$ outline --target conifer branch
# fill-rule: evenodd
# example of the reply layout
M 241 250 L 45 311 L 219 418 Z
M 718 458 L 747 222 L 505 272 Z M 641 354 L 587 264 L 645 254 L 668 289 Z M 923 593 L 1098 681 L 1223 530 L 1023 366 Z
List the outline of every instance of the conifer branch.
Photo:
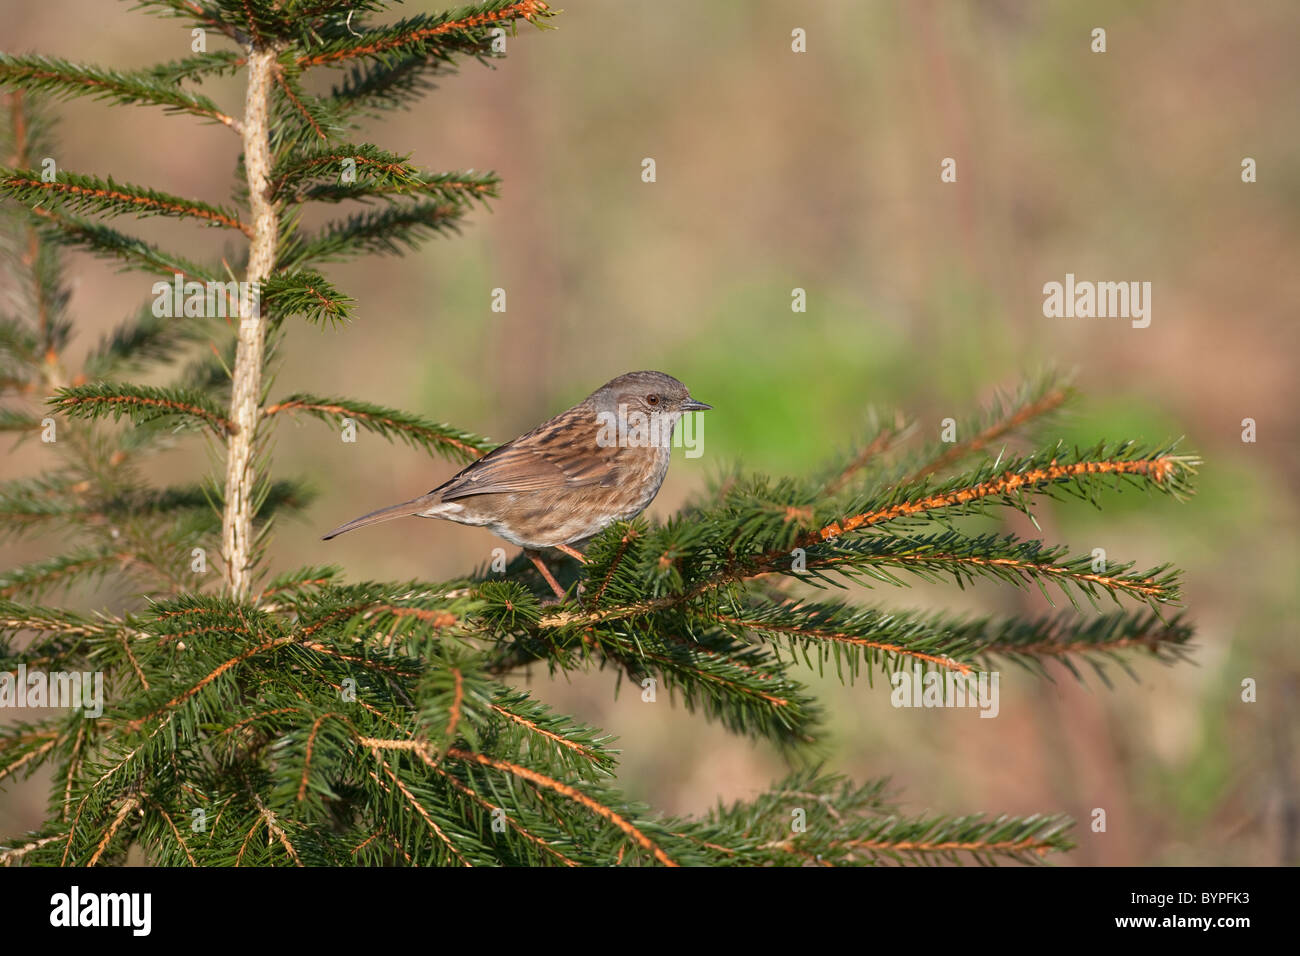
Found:
M 270 811 L 257 793 L 253 792 L 251 796 L 269 831 L 277 838 L 296 866 L 300 867 L 303 865 L 300 856 L 290 841 L 287 834 L 274 814 Z
M 42 763 L 48 754 L 62 740 L 62 735 L 55 731 L 36 733 L 23 733 L 6 738 L 0 746 L 0 762 L 0 781 L 16 775 L 19 771 L 25 769 L 29 773 Z
M 330 398 L 299 394 L 290 396 L 265 408 L 266 417 L 289 412 L 303 412 L 331 424 L 341 423 L 345 418 L 354 421 L 359 427 L 391 440 L 398 439 L 418 448 L 464 462 L 478 457 L 495 447 L 495 443 L 488 439 L 400 411 L 354 400 Z
M 814 516 L 806 509 L 788 507 L 756 522 L 752 513 L 712 528 L 720 557 L 681 590 L 621 605 L 587 610 L 557 609 L 542 616 L 542 629 L 563 628 L 644 617 L 685 605 L 721 589 L 775 572 L 791 573 L 794 549 L 810 550 L 814 561 L 841 570 L 893 563 L 902 564 L 917 573 L 944 567 L 960 579 L 967 573 L 991 574 L 1011 581 L 1044 577 L 1074 584 L 1091 597 L 1098 587 L 1156 602 L 1176 600 L 1175 578 L 1162 567 L 1135 577 L 1116 572 L 1100 574 L 1090 571 L 1084 558 L 1061 562 L 1062 553 L 1030 544 L 1022 552 L 1000 553 L 989 539 L 977 539 L 962 552 L 960 536 L 906 543 L 901 538 L 877 536 L 859 542 L 841 542 L 846 535 L 889 523 L 972 513 L 982 502 L 993 501 L 1022 506 L 1026 495 L 1064 487 L 1082 496 L 1097 492 L 1101 481 L 1134 480 L 1177 496 L 1187 493 L 1198 458 L 1170 454 L 1168 450 L 1146 452 L 1129 443 L 1107 452 L 1100 446 L 1091 452 L 1066 453 L 1061 447 L 1003 465 L 995 463 L 931 491 L 926 485 L 894 487 L 882 498 L 870 499 L 866 509 L 799 531 Z M 763 543 L 782 540 L 780 547 L 766 548 Z M 839 551 L 817 551 L 832 542 Z M 1003 544 L 1014 551 L 1017 542 L 1008 540 Z M 587 572 L 598 571 L 598 564 L 588 564 Z M 949 551 L 935 550 L 938 543 L 949 547 Z M 894 584 L 898 579 L 876 576 Z
M 40 477 L 0 484 L 0 532 L 20 533 L 32 527 L 61 521 L 84 529 L 112 522 L 164 516 L 183 516 L 189 531 L 207 532 L 212 519 L 211 508 L 223 505 L 222 491 L 199 485 L 157 489 L 134 483 L 112 488 L 92 489 L 90 485 Z M 254 517 L 261 522 L 279 511 L 299 509 L 312 499 L 311 490 L 300 482 L 279 479 L 264 488 Z M 93 573 L 107 561 L 95 557 L 99 552 L 78 552 L 25 567 L 39 580 L 45 580 L 44 567 L 55 577 L 84 572 Z M 125 568 L 140 556 L 121 547 L 119 542 L 112 550 Z M 2 581 L 27 581 L 13 572 Z
M 507 815 L 504 821 L 516 832 L 563 865 L 570 867 L 575 867 L 580 864 L 553 847 L 543 838 L 534 834 L 522 824 Z M 435 764 L 432 768 L 447 784 L 468 797 L 479 807 L 490 812 L 496 808 L 469 786 Z
M 852 853 L 865 852 L 872 860 L 884 855 L 898 861 L 907 856 L 918 857 L 932 856 L 951 862 L 959 862 L 958 854 L 970 854 L 978 861 L 988 860 L 995 856 L 1004 856 L 1023 862 L 1031 855 L 1041 858 L 1050 852 L 1069 848 L 1071 844 L 1062 835 L 1068 823 L 1061 817 L 1032 817 L 1024 819 L 1001 817 L 989 820 L 979 817 L 963 817 L 953 820 L 926 817 L 915 821 L 881 821 L 871 834 L 844 842 L 843 846 Z
M 301 128 L 298 135 L 298 145 L 308 142 L 318 142 L 328 143 L 332 138 L 331 131 L 339 125 L 328 112 L 326 104 L 311 96 L 301 87 L 296 78 L 277 66 L 275 77 L 276 85 L 288 106 L 289 115 L 297 121 Z M 277 130 L 274 135 L 278 137 L 285 135 Z
M 150 303 L 139 310 L 135 319 L 119 326 L 106 336 L 88 355 L 83 366 L 84 375 L 92 379 L 102 379 L 116 373 L 138 369 L 152 363 L 172 361 L 183 347 L 197 340 L 204 328 L 202 323 L 157 315 Z
M 127 626 L 125 622 L 106 620 L 97 621 L 75 613 L 46 607 L 21 605 L 7 600 L 0 600 L 0 632 L 32 631 L 55 634 L 62 638 L 102 637 L 106 635 L 121 633 Z
M 1029 389 L 1016 400 L 1008 402 L 998 401 L 991 416 L 991 421 L 972 436 L 947 446 L 944 450 L 927 463 L 913 472 L 900 483 L 911 484 L 931 475 L 940 473 L 961 459 L 983 451 L 998 440 L 1018 430 L 1027 424 L 1057 411 L 1073 397 L 1073 392 L 1067 385 L 1057 385 L 1051 377 L 1047 377 L 1037 387 Z
M 521 712 L 526 701 L 531 704 L 526 695 L 513 694 L 503 695 L 490 705 L 493 711 L 554 747 L 561 756 L 567 753 L 582 759 L 575 764 L 579 773 L 591 767 L 598 767 L 612 770 L 613 760 L 609 752 L 595 747 L 581 740 L 582 731 L 574 727 L 568 722 L 549 714 L 535 714 L 531 717 Z
M 1138 651 L 1166 664 L 1188 659 L 1193 629 L 1181 613 L 1166 621 L 1154 612 L 1144 614 L 1116 613 L 1083 620 L 1062 615 L 1028 620 L 1016 619 L 997 622 L 988 620 L 971 622 L 967 625 L 977 646 L 976 656 L 985 663 L 1000 659 L 1012 661 L 1049 678 L 1046 662 L 1057 661 L 1077 679 L 1082 679 L 1078 662 L 1088 664 L 1104 685 L 1111 686 L 1104 663 L 1113 661 L 1136 681 L 1137 677 L 1126 656 Z
M 401 255 L 416 248 L 429 237 L 458 232 L 458 224 L 464 213 L 464 207 L 454 203 L 420 201 L 354 215 L 343 221 L 332 223 L 314 237 L 304 239 L 295 237 L 286 242 L 279 255 L 280 267 L 290 268 L 313 262 L 341 261 L 366 253 Z
M 447 757 L 468 762 L 475 762 L 518 778 L 533 786 L 555 792 L 605 820 L 625 833 L 663 865 L 672 867 L 679 866 L 661 848 L 647 837 L 644 833 L 616 811 L 569 785 L 523 766 L 506 761 L 493 758 L 481 753 L 472 753 L 451 747 L 447 752 Z
M 93 580 L 125 565 L 130 559 L 130 555 L 124 551 L 112 549 L 81 549 L 48 559 L 25 564 L 0 573 L 0 598 L 10 598 L 22 595 L 35 599 L 53 589 L 64 588 L 84 579 Z M 0 511 L 0 517 L 9 518 Z
M 284 598 L 304 596 L 332 583 L 341 571 L 336 566 L 319 566 L 306 568 L 276 576 L 268 584 L 259 596 L 259 602 L 263 602 L 270 597 L 278 595 Z
M 17 861 L 32 851 L 58 841 L 64 837 L 61 833 L 37 839 L 23 846 L 0 851 L 0 866 L 8 866 Z
M 700 711 L 736 732 L 774 739 L 786 743 L 806 743 L 813 740 L 821 718 L 820 708 L 807 690 L 788 675 L 784 664 L 760 648 L 740 642 L 723 633 L 696 633 L 690 638 L 678 638 L 665 628 L 664 633 L 628 634 L 623 629 L 586 627 L 576 633 L 576 643 L 584 654 L 595 653 L 625 669 L 636 684 L 647 674 L 658 674 L 658 682 L 675 698 L 679 693 L 689 712 Z M 550 652 L 555 667 L 571 663 L 562 654 L 565 645 L 559 644 Z
M 1114 455 L 1076 456 L 1076 460 L 1059 460 L 1054 456 L 1047 462 L 1027 459 L 997 474 L 964 483 L 960 486 L 865 510 L 831 522 L 813 534 L 803 536 L 800 540 L 803 544 L 832 540 L 848 533 L 903 518 L 934 515 L 938 511 L 966 509 L 972 504 L 988 499 L 1009 501 L 1029 493 L 1046 490 L 1055 485 L 1071 484 L 1084 489 L 1093 485 L 1095 476 L 1133 476 L 1148 480 L 1161 489 L 1177 494 L 1185 488 L 1186 475 L 1195 471 L 1198 460 L 1189 456 L 1176 456 L 1162 452 L 1144 454 L 1119 449 Z
M 200 865 L 194 856 L 185 840 L 183 835 L 175 823 L 172 816 L 163 805 L 145 794 L 142 798 L 152 810 L 162 817 L 168 826 L 173 838 L 182 850 L 190 866 L 195 867 Z
M 207 77 L 234 74 L 244 61 L 240 55 L 233 51 L 213 51 L 150 67 L 148 73 L 159 80 L 174 85 L 187 81 L 200 82 Z
M 889 573 L 888 568 L 899 568 L 929 580 L 936 580 L 938 574 L 949 574 L 960 584 L 985 575 L 1019 585 L 1028 582 L 1057 584 L 1072 601 L 1070 585 L 1089 597 L 1104 591 L 1114 596 L 1123 595 L 1153 604 L 1172 603 L 1179 598 L 1177 574 L 1166 565 L 1137 574 L 1127 573 L 1133 564 L 1109 564 L 1106 572 L 1093 571 L 1091 556 L 1068 557 L 1066 548 L 1053 548 L 1036 541 L 1021 541 L 1013 536 L 998 537 L 992 534 L 967 537 L 952 532 L 929 536 L 874 536 L 825 548 L 810 546 L 807 562 L 809 580 L 818 571 L 831 569 L 862 581 L 863 575 L 888 584 L 902 584 L 902 580 Z M 789 571 L 799 577 L 803 572 Z
M 400 749 L 410 749 L 416 752 L 428 763 L 432 764 L 432 760 L 421 746 L 407 748 L 400 745 L 414 743 L 409 741 L 384 741 L 371 738 L 361 738 L 360 742 L 369 747 L 383 770 L 408 804 L 414 808 L 430 830 L 462 866 L 472 866 L 427 810 L 389 765 L 380 752 L 385 747 L 396 746 Z
M 236 25 L 225 19 L 224 12 L 210 4 L 201 3 L 196 0 L 137 0 L 137 5 L 144 9 L 156 8 L 156 12 L 189 20 L 205 28 L 215 29 L 234 40 L 241 45 L 246 45 L 247 39 Z
M 199 694 L 207 686 L 225 674 L 251 658 L 276 649 L 292 642 L 296 639 L 292 635 L 276 637 L 248 647 L 237 654 L 225 660 L 198 681 L 168 700 L 159 707 L 125 724 L 125 728 L 128 732 L 135 733 L 141 730 L 144 726 L 171 712 Z
M 25 268 L 18 280 L 27 292 L 25 303 L 34 315 L 37 346 L 42 360 L 35 376 L 44 385 L 62 383 L 62 372 L 58 364 L 58 354 L 65 346 L 71 328 L 64 315 L 69 294 L 60 281 L 61 263 L 58 256 L 29 222 L 14 239 L 26 247 Z M 7 139 L 12 149 L 12 162 L 29 167 L 37 155 L 47 154 L 50 144 L 44 122 L 31 107 L 33 98 L 20 89 L 8 95 L 10 124 Z M 12 430 L 17 424 L 15 417 L 5 414 L 5 425 Z M 14 232 L 19 233 L 18 222 L 13 222 Z
M 135 794 L 131 794 L 121 801 L 113 820 L 105 831 L 93 854 L 92 854 L 86 866 L 95 866 L 123 823 L 140 805 L 140 797 Z
M 684 835 L 740 848 L 727 862 L 746 865 L 854 865 L 866 862 L 963 862 L 963 856 L 990 865 L 1001 859 L 1025 863 L 1038 863 L 1049 853 L 1068 850 L 1072 845 L 1066 833 L 1070 823 L 1064 817 L 1034 815 L 1022 818 L 971 816 L 948 818 L 926 815 L 909 818 L 885 802 L 882 780 L 856 787 L 836 776 L 807 772 L 794 775 L 752 801 L 742 801 L 713 811 L 700 823 L 681 821 Z M 791 808 L 804 810 L 806 831 L 792 836 L 789 825 Z
M 349 200 L 366 201 L 372 199 L 390 200 L 401 197 L 429 196 L 454 206 L 476 200 L 483 202 L 496 197 L 499 181 L 493 174 L 478 174 L 470 172 L 456 172 L 429 174 L 417 179 L 413 168 L 408 182 L 394 175 L 386 182 L 374 180 L 349 184 L 337 182 L 323 182 L 309 185 L 291 199 L 295 202 L 307 201 L 338 202 Z
M 7 356 L 17 360 L 21 365 L 13 370 L 20 374 L 23 366 L 34 364 L 41 359 L 41 344 L 35 332 L 24 324 L 13 318 L 0 318 L 0 353 L 7 353 Z
M 331 100 L 341 113 L 364 111 L 377 116 L 381 111 L 397 109 L 408 104 L 433 88 L 433 79 L 452 70 L 451 60 L 434 55 L 414 54 L 390 59 L 386 62 L 362 61 L 353 65 L 348 76 L 340 83 L 333 86 L 330 95 Z
M 76 492 L 73 482 L 65 475 L 48 473 L 33 478 L 19 479 L 0 484 L 0 534 L 18 534 L 39 523 L 80 513 L 83 502 Z
M 272 316 L 280 318 L 295 314 L 304 316 L 312 323 L 328 322 L 336 324 L 348 321 L 352 317 L 349 305 L 353 300 L 340 292 L 317 272 L 306 270 L 274 273 L 266 282 L 262 292 L 262 304 Z
M 971 642 L 963 640 L 935 622 L 918 617 L 853 608 L 842 605 L 818 605 L 787 601 L 783 604 L 757 604 L 738 613 L 712 612 L 708 616 L 720 624 L 784 642 L 793 649 L 818 650 L 819 662 L 833 657 L 838 665 L 846 661 L 851 676 L 857 676 L 859 661 L 869 668 L 878 661 L 888 674 L 905 660 L 966 675 L 974 669 L 969 662 L 975 649 Z
M 821 488 L 818 497 L 827 498 L 839 493 L 869 463 L 892 448 L 909 430 L 899 423 L 879 427 L 874 436 L 837 474 Z
M 208 98 L 181 90 L 152 71 L 130 73 L 100 68 L 42 56 L 17 56 L 0 52 L 0 86 L 17 86 L 27 90 L 37 90 L 66 98 L 87 94 L 96 99 L 107 99 L 116 103 L 154 105 L 216 121 L 236 131 L 240 129 L 239 121 L 221 110 Z
M 367 30 L 361 38 L 350 38 L 323 45 L 321 49 L 298 57 L 297 64 L 303 68 L 325 65 L 337 65 L 353 59 L 369 57 L 381 58 L 455 50 L 480 51 L 487 27 L 520 19 L 533 22 L 551 15 L 548 5 L 542 0 L 490 0 L 481 6 L 429 16 L 418 16 L 401 21 L 389 28 Z
M 194 218 L 212 225 L 238 230 L 251 237 L 253 231 L 231 211 L 196 200 L 186 199 L 141 186 L 117 183 L 111 177 L 105 181 L 96 177 L 63 171 L 56 180 L 46 183 L 38 172 L 0 166 L 0 190 L 19 202 L 31 207 L 52 203 L 59 210 L 78 212 L 90 210 L 105 216 L 129 214 L 141 217 L 164 215 L 182 218 Z
M 350 162 L 356 171 L 359 183 L 376 186 L 416 188 L 422 183 L 416 169 L 406 161 L 407 157 L 387 152 L 367 143 L 362 145 L 330 147 L 299 151 L 278 163 L 272 175 L 273 192 L 278 198 L 299 193 L 307 184 L 324 179 L 337 181 L 341 176 L 346 164 Z
M 27 210 L 46 227 L 41 231 L 44 236 L 65 246 L 83 249 L 101 257 L 121 260 L 127 267 L 170 277 L 180 274 L 183 279 L 205 282 L 217 279 L 217 273 L 145 241 L 75 215 L 42 207 Z
M 40 428 L 40 420 L 36 417 L 11 408 L 0 408 L 0 432 L 13 432 L 17 433 L 32 432 Z
M 95 383 L 60 389 L 48 402 L 57 411 L 74 418 L 93 419 L 109 415 L 116 419 L 124 415 L 139 423 L 146 423 L 161 417 L 190 418 L 207 426 L 222 438 L 234 433 L 236 427 L 207 396 L 202 393 L 179 388 L 161 388 L 115 383 Z

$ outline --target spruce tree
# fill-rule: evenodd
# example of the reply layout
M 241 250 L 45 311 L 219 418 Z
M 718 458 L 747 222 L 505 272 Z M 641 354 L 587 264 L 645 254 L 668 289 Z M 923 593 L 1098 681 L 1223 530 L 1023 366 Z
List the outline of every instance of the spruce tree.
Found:
M 335 567 L 268 569 L 264 551 L 274 515 L 308 507 L 305 485 L 273 475 L 267 440 L 278 422 L 297 415 L 357 427 L 462 464 L 494 447 L 487 439 L 428 417 L 329 394 L 270 395 L 276 357 L 289 322 L 331 323 L 344 335 L 354 302 L 328 280 L 327 264 L 364 255 L 399 254 L 457 228 L 500 188 L 492 174 L 421 171 L 403 154 L 348 138 L 360 118 L 411 104 L 460 61 L 500 57 L 499 31 L 546 24 L 553 12 L 540 0 L 504 0 L 377 24 L 388 0 L 138 0 L 137 7 L 182 21 L 230 47 L 131 72 L 38 56 L 0 54 L 0 83 L 9 90 L 3 149 L 3 259 L 13 292 L 0 315 L 0 425 L 46 464 L 41 475 L 0 486 L 3 531 L 49 541 L 49 557 L 0 574 L 0 656 L 11 694 L 18 674 L 101 672 L 106 692 L 102 715 L 71 708 L 0 732 L 0 779 L 51 770 L 49 817 L 36 832 L 5 837 L 0 862 L 43 865 L 122 863 L 134 845 L 150 863 L 169 865 L 724 865 L 1038 861 L 1071 846 L 1065 817 L 904 813 L 882 780 L 854 784 L 815 766 L 822 714 L 797 672 L 833 670 L 844 681 L 914 673 L 960 678 L 1018 663 L 1029 680 L 1057 661 L 1079 676 L 1142 656 L 1177 661 L 1192 631 L 1177 613 L 1178 573 L 1168 565 L 1141 571 L 979 526 L 1001 508 L 1029 512 L 1040 497 L 1097 498 L 1108 487 L 1186 494 L 1196 461 L 1173 448 L 1117 442 L 1081 449 L 1042 439 L 1023 455 L 1004 452 L 1013 435 L 1041 430 L 1072 392 L 1053 376 L 1029 384 L 957 427 L 958 441 L 923 443 L 900 417 L 874 423 L 855 450 L 802 478 L 729 474 L 667 521 L 619 523 L 591 542 L 584 566 L 565 558 L 566 600 L 547 604 L 548 588 L 522 556 L 500 573 L 481 567 L 451 581 L 346 581 Z M 529 664 L 558 673 L 610 666 L 733 732 L 781 744 L 795 769 L 762 796 L 691 818 L 669 818 L 624 797 L 616 787 L 618 755 L 607 735 L 545 705 L 518 685 Z M 243 141 L 238 190 L 222 205 L 91 172 L 48 171 L 50 99 L 80 97 L 166 110 L 184 120 L 222 124 Z M 90 253 L 157 277 L 163 289 L 73 370 L 65 357 L 74 330 L 63 267 L 67 250 Z M 963 585 L 984 578 L 1064 596 L 1073 607 L 1053 616 L 994 618 L 856 604 L 836 596 L 846 583 L 898 586 L 913 578 Z M 106 222 L 157 214 L 229 232 L 244 251 L 238 262 L 194 262 Z M 148 479 L 150 457 L 205 434 L 225 467 L 187 485 L 160 487 Z M 110 577 L 135 600 L 90 612 L 57 603 L 77 585 Z M 369 200 L 365 210 L 309 232 L 299 224 L 304 206 Z M 207 77 L 242 75 L 246 100 L 225 107 L 197 91 Z M 171 371 L 168 385 L 132 384 L 131 376 Z

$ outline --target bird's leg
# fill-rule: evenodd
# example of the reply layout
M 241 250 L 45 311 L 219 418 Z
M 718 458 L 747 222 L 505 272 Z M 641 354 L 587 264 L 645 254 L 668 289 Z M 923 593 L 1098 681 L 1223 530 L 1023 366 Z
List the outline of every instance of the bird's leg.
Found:
M 560 544 L 553 546 L 558 550 L 575 559 L 581 564 L 585 564 L 586 560 L 585 555 L 573 548 L 565 544 Z
M 583 553 L 565 544 L 555 545 L 557 550 L 562 552 L 578 561 L 580 565 L 585 565 L 588 561 Z M 578 583 L 576 594 L 580 602 L 586 592 L 585 582 L 580 579 Z
M 530 549 L 524 549 L 524 553 L 535 566 L 539 572 L 551 588 L 559 600 L 563 601 L 566 595 L 564 591 L 546 566 L 539 553 Z

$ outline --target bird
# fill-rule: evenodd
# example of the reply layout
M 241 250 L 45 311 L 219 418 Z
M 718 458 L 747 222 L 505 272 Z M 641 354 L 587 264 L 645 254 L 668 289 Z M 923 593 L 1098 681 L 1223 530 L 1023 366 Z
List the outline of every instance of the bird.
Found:
M 363 527 L 405 516 L 447 519 L 465 525 L 486 527 L 509 543 L 520 547 L 561 601 L 566 595 L 541 559 L 541 549 L 554 548 L 583 562 L 585 556 L 574 547 L 616 522 L 629 520 L 642 512 L 656 497 L 669 468 L 673 431 L 684 413 L 709 410 L 713 407 L 692 398 L 685 384 L 660 371 L 635 371 L 618 376 L 591 393 L 579 403 L 481 457 L 424 495 L 362 515 L 323 535 L 323 541 Z

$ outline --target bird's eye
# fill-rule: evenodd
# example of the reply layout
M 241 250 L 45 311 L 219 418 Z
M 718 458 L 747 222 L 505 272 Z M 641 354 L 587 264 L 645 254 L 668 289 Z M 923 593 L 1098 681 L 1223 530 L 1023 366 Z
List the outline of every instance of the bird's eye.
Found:
M 660 399 L 658 395 L 653 393 L 646 396 L 646 401 L 648 404 L 653 406 L 659 404 Z

